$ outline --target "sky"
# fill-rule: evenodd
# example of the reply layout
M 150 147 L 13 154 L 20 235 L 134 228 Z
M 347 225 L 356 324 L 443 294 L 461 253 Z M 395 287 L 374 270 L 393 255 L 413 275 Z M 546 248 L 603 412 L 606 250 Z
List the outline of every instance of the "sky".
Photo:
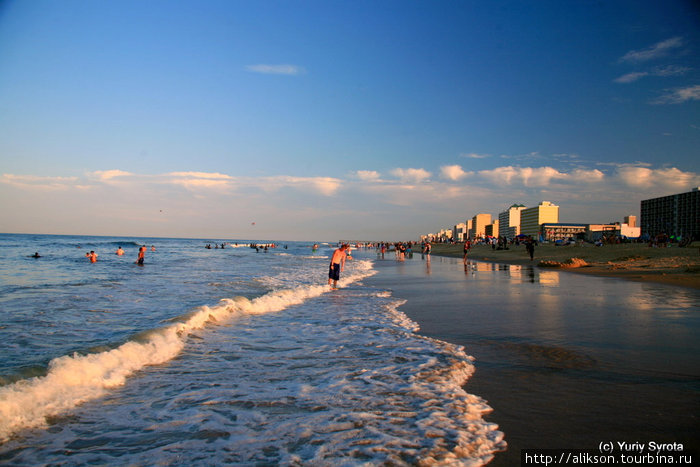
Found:
M 639 213 L 641 200 L 688 191 L 700 185 L 700 6 L 696 1 L 470 1 L 311 1 L 163 0 L 106 2 L 89 0 L 0 0 L 0 232 L 273 240 L 408 240 L 452 226 L 482 212 L 496 216 L 514 203 L 534 206 L 545 200 L 560 206 L 560 222 L 608 223 Z

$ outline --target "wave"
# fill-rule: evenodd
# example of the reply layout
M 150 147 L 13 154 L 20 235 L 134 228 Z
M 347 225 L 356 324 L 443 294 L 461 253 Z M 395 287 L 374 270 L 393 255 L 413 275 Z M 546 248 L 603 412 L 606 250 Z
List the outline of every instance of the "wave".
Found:
M 132 246 L 139 247 L 145 245 L 150 245 L 153 243 L 145 242 L 139 242 L 132 240 L 126 240 L 122 241 L 116 240 L 101 240 L 87 239 L 83 242 L 77 242 L 73 241 L 68 244 L 68 246 L 78 249 L 111 247 L 115 249 L 120 246 L 124 247 L 128 247 Z
M 244 297 L 222 300 L 215 306 L 202 306 L 162 328 L 142 333 L 116 348 L 106 351 L 84 355 L 73 354 L 56 358 L 50 362 L 46 375 L 22 380 L 0 388 L 0 442 L 6 441 L 14 433 L 22 429 L 46 426 L 48 418 L 62 414 L 87 401 L 102 397 L 112 388 L 123 385 L 128 377 L 147 366 L 162 364 L 176 357 L 184 348 L 190 335 L 210 323 L 226 321 L 236 316 L 278 312 L 330 291 L 326 285 L 304 285 L 284 290 L 275 290 L 252 300 Z M 358 262 L 354 271 L 338 282 L 339 287 L 345 287 L 375 273 L 369 261 Z

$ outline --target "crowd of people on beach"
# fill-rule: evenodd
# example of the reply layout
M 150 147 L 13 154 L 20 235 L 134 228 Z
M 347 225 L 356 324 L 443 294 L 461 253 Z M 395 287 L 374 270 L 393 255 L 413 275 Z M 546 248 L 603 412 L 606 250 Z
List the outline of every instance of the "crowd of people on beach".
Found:
M 524 245 L 527 253 L 530 257 L 530 260 L 534 260 L 534 255 L 535 247 L 539 243 L 532 236 L 518 235 L 513 239 L 509 239 L 505 237 L 481 237 L 474 239 L 468 239 L 463 242 L 456 242 L 453 238 L 438 240 L 431 239 L 422 241 L 423 253 L 429 255 L 431 250 L 431 243 L 444 244 L 449 244 L 454 245 L 459 243 L 463 243 L 463 264 L 467 264 L 469 253 L 474 245 L 484 245 L 489 246 L 494 250 L 509 250 L 511 245 L 519 246 Z

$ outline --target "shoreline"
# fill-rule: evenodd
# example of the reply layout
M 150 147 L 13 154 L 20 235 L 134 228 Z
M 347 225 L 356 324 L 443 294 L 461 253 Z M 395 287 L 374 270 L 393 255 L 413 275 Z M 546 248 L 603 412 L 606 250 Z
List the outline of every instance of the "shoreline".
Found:
M 508 250 L 495 250 L 486 245 L 473 246 L 467 259 L 473 260 L 518 265 L 530 265 L 548 269 L 605 277 L 609 277 L 641 282 L 650 282 L 696 289 L 700 289 L 700 249 L 697 241 L 687 247 L 652 248 L 644 244 L 632 244 L 606 245 L 598 247 L 592 245 L 578 246 L 556 246 L 549 244 L 543 244 L 535 247 L 534 260 L 530 260 L 523 245 L 511 245 Z M 463 244 L 457 244 L 433 244 L 431 255 L 438 256 L 463 258 Z M 565 264 L 574 257 L 583 260 L 585 265 L 574 264 L 570 265 Z
M 602 439 L 654 441 L 683 444 L 685 450 L 697 450 L 698 429 L 697 368 L 697 341 L 692 337 L 697 329 L 697 291 L 687 287 L 669 291 L 666 286 L 628 281 L 611 281 L 596 275 L 557 274 L 560 269 L 534 268 L 522 247 L 512 253 L 527 256 L 510 262 L 524 267 L 501 267 L 496 260 L 468 267 L 462 266 L 461 245 L 456 245 L 457 255 L 415 256 L 399 262 L 393 256 L 375 261 L 378 274 L 364 280 L 369 285 L 391 291 L 392 296 L 406 301 L 398 308 L 420 326 L 418 334 L 462 346 L 475 360 L 475 370 L 463 389 L 481 399 L 492 409 L 483 418 L 498 425 L 509 447 L 495 454 L 488 466 L 505 467 L 520 465 L 522 449 L 595 449 Z M 488 257 L 489 249 L 479 254 Z

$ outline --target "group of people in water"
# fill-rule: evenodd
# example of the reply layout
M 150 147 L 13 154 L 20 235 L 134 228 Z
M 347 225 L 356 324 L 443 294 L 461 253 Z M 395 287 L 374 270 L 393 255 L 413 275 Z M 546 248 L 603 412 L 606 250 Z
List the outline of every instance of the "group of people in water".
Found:
M 145 259 L 145 255 L 147 248 L 145 245 L 139 247 L 136 263 L 141 266 L 144 264 Z M 97 262 L 98 255 L 95 251 L 91 250 L 90 252 L 85 254 L 91 263 Z M 121 246 L 119 246 L 115 253 L 118 256 L 123 256 L 125 252 Z M 151 251 L 155 251 L 155 246 L 151 246 Z
M 137 257 L 136 264 L 143 265 L 145 260 L 145 254 L 148 248 L 143 244 L 139 249 Z M 99 255 L 93 250 L 86 253 L 85 256 L 91 263 L 96 263 Z M 121 246 L 120 245 L 114 253 L 118 256 L 123 256 L 125 252 Z M 42 256 L 36 251 L 35 254 L 30 256 L 32 258 L 41 258 Z M 156 251 L 155 246 L 151 246 L 151 251 Z
M 276 248 L 277 244 L 272 243 L 264 244 L 251 243 L 247 245 L 252 249 L 256 249 L 256 253 L 262 249 L 266 252 L 268 251 L 268 248 Z M 206 249 L 225 249 L 226 243 L 219 244 L 215 243 L 213 248 L 211 244 L 204 245 Z M 238 243 L 233 244 L 229 243 L 228 246 L 239 247 Z M 285 244 L 284 248 L 287 249 L 287 247 Z
M 213 248 L 210 244 L 205 245 L 205 249 L 225 249 L 225 243 L 223 243 L 220 245 L 215 243 Z

